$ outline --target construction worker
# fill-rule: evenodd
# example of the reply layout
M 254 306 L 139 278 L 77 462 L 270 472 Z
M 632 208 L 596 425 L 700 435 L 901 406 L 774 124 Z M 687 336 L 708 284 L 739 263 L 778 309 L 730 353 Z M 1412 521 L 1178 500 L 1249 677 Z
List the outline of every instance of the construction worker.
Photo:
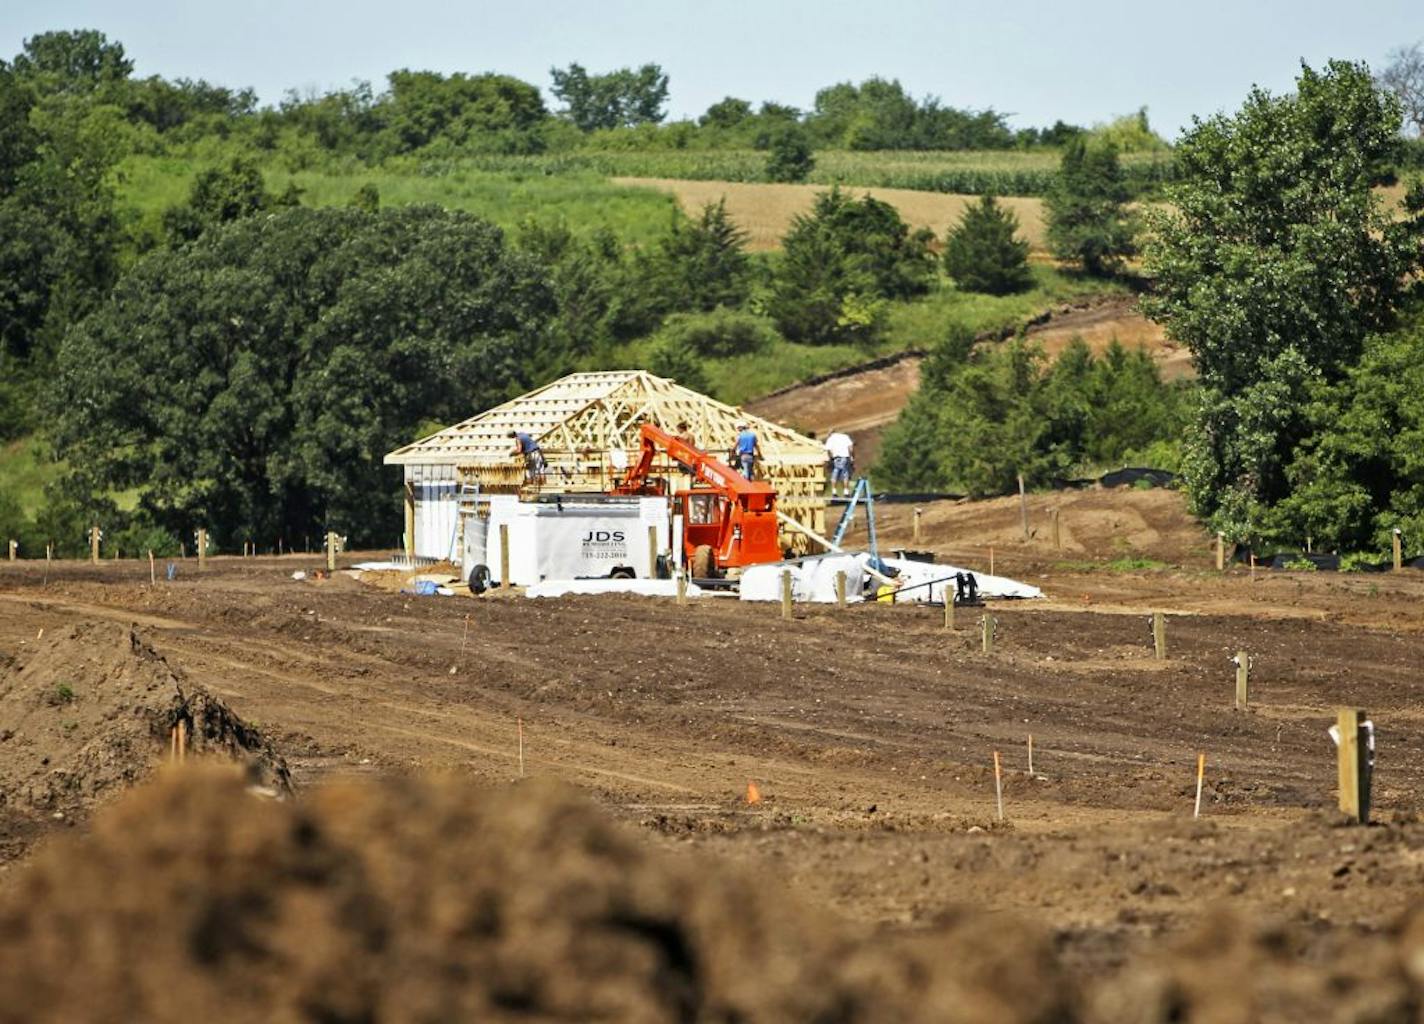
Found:
M 851 477 L 853 470 L 853 452 L 854 442 L 850 436 L 838 430 L 832 430 L 823 443 L 830 459 L 831 467 L 830 475 L 832 496 L 838 496 L 843 485 L 846 497 L 852 494 Z
M 511 430 L 508 436 L 515 441 L 510 455 L 524 458 L 526 473 L 526 480 L 533 482 L 543 479 L 546 469 L 546 460 L 536 440 L 526 432 Z
M 734 451 L 737 466 L 745 478 L 749 480 L 753 479 L 755 462 L 762 457 L 757 436 L 747 421 L 739 420 L 735 425 L 737 433 Z

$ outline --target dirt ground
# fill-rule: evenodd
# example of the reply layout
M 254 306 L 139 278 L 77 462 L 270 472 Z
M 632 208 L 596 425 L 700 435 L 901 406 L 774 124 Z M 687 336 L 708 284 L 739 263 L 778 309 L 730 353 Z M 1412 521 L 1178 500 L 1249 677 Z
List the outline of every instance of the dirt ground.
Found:
M 42 638 L 95 622 L 129 626 L 176 670 L 223 701 L 282 752 L 299 794 L 322 780 L 445 768 L 482 783 L 507 783 L 525 775 L 573 783 L 659 848 L 697 851 L 857 925 L 901 935 L 969 907 L 1046 929 L 1060 958 L 1082 979 L 1111 979 L 1124 963 L 1210 928 L 1222 909 L 1253 928 L 1288 927 L 1290 959 L 1322 969 L 1350 942 L 1394 929 L 1423 883 L 1424 714 L 1418 709 L 1424 648 L 1424 573 L 1354 575 L 1213 571 L 1213 541 L 1191 522 L 1172 491 L 1094 490 L 1031 497 L 1029 541 L 1024 542 L 1017 499 L 925 505 L 916 544 L 908 505 L 881 508 L 881 545 L 915 547 L 1042 586 L 1046 601 L 996 604 L 997 648 L 981 653 L 976 612 L 960 609 L 956 630 L 945 631 L 940 609 L 898 606 L 802 607 L 786 622 L 774 607 L 707 598 L 685 607 L 639 598 L 415 598 L 348 578 L 292 581 L 315 558 L 214 558 L 204 573 L 183 562 L 175 580 L 150 587 L 146 563 L 62 564 L 0 563 L 0 658 L 23 662 Z M 1335 758 L 1326 731 L 1339 705 L 1367 708 L 1380 734 L 1373 828 L 1342 828 L 1335 811 Z M 0 892 L 11 884 L 38 838 L 82 826 L 0 804 Z M 1233 709 L 1235 651 L 1253 656 L 1251 708 Z M 1167 613 L 1167 660 L 1154 660 L 1147 619 L 1155 609 Z M 1207 755 L 1202 817 L 1192 820 L 1197 753 Z M 993 752 L 1002 755 L 1005 821 L 996 821 Z M 1058 509 L 1060 547 L 1049 528 L 1049 509 Z M 746 803 L 749 781 L 764 799 Z M 1032 734 L 1035 775 L 1026 771 Z
M 724 200 L 731 219 L 748 235 L 747 244 L 753 250 L 777 249 L 794 218 L 810 210 L 817 194 L 829 190 L 822 185 L 750 183 L 623 177 L 610 179 L 614 184 L 652 188 L 673 194 L 688 215 L 697 216 L 706 204 Z M 842 190 L 852 196 L 868 195 L 894 206 L 912 228 L 929 227 L 938 239 L 961 217 L 965 208 L 978 201 L 979 197 L 905 189 L 847 187 Z M 1021 236 L 1029 241 L 1035 254 L 1046 253 L 1041 199 L 1022 197 L 1000 197 L 998 203 L 1018 216 Z
M 888 365 L 877 365 L 816 383 L 795 386 L 746 405 L 750 412 L 823 437 L 835 428 L 850 434 L 855 442 L 858 465 L 871 466 L 879 450 L 884 429 L 892 424 L 918 387 L 921 356 L 909 354 Z M 1047 322 L 1030 327 L 1027 335 L 1042 346 L 1048 356 L 1055 359 L 1074 337 L 1083 339 L 1094 353 L 1104 351 L 1114 339 L 1130 349 L 1143 348 L 1151 354 L 1165 379 L 1172 380 L 1194 375 L 1189 352 L 1166 338 L 1161 326 L 1144 318 L 1133 299 L 1116 299 L 1084 307 L 1055 310 Z

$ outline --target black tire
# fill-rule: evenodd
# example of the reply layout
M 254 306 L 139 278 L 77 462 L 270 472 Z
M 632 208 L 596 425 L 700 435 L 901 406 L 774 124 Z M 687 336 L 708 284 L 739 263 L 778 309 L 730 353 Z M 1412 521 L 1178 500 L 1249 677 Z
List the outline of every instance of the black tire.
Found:
M 471 569 L 468 579 L 468 584 L 471 592 L 478 595 L 490 588 L 491 584 L 491 575 L 488 566 L 481 564 L 477 564 Z
M 609 573 L 611 579 L 632 579 L 636 578 L 636 572 L 632 567 L 620 566 L 615 568 Z
M 693 578 L 707 579 L 716 578 L 718 574 L 718 569 L 712 548 L 708 545 L 700 545 L 694 551 L 691 565 Z

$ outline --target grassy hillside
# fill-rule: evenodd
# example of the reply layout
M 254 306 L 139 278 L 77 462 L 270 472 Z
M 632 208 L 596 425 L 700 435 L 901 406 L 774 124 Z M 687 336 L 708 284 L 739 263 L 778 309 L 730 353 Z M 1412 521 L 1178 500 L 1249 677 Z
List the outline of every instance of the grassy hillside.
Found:
M 847 345 L 814 346 L 779 340 L 767 351 L 728 358 L 704 360 L 704 369 L 714 395 L 725 401 L 739 405 L 804 379 L 909 348 L 927 348 L 943 337 L 951 326 L 963 326 L 975 334 L 1015 328 L 1042 311 L 1069 302 L 1116 293 L 1127 294 L 1124 288 L 1066 274 L 1046 265 L 1033 266 L 1034 288 L 1013 296 L 992 296 L 958 291 L 944 278 L 928 296 L 914 301 L 889 303 L 885 336 L 873 349 Z M 645 365 L 658 342 L 657 336 L 625 344 L 612 356 L 611 365 Z
M 32 436 L 0 444 L 0 492 L 14 498 L 19 504 L 24 515 L 33 516 L 43 504 L 43 489 L 46 483 L 58 476 L 61 466 L 42 459 L 41 442 Z
M 383 205 L 430 203 L 478 214 L 508 229 L 531 217 L 543 219 L 561 218 L 579 230 L 606 226 L 628 242 L 645 242 L 664 234 L 677 202 L 670 194 L 613 184 L 594 172 L 584 171 L 551 176 L 523 171 L 484 171 L 468 165 L 439 169 L 410 162 L 392 162 L 380 168 L 366 168 L 350 162 L 334 162 L 330 168 L 292 171 L 275 165 L 263 169 L 268 190 L 281 194 L 292 184 L 300 189 L 303 204 L 322 206 L 347 204 L 364 185 L 376 187 Z M 164 209 L 184 203 L 195 176 L 218 161 L 176 157 L 134 156 L 125 160 L 118 171 L 120 208 L 136 222 L 157 230 Z

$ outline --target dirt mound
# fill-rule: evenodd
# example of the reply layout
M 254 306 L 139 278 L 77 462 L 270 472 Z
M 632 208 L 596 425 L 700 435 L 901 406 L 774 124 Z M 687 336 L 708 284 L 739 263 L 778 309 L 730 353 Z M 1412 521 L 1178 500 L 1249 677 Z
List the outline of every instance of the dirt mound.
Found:
M 1142 959 L 1099 987 L 1088 1001 L 1087 1020 L 1122 1024 L 1165 1024 L 1182 1021 L 1216 1024 L 1291 1024 L 1302 1021 L 1352 1023 L 1417 1021 L 1424 984 L 1424 917 L 1381 934 L 1334 935 L 1328 942 L 1311 941 L 1311 925 L 1267 923 L 1218 912 L 1160 954 Z
M 389 1021 L 479 1020 L 758 1021 L 955 1020 L 1041 1022 L 1071 1020 L 1065 984 L 1047 939 L 998 918 L 971 915 L 914 940 L 868 938 L 789 900 L 776 879 L 755 879 L 656 851 L 565 790 L 536 784 L 481 791 L 453 781 L 400 780 L 331 786 L 300 802 L 258 801 L 231 774 L 202 769 L 169 772 L 98 815 L 91 836 L 71 837 L 44 850 L 0 903 L 0 1021 L 116 1020 Z
M 76 812 L 113 791 L 146 777 L 170 750 L 172 729 L 182 722 L 187 739 L 187 753 L 194 756 L 219 755 L 246 763 L 254 780 L 283 792 L 290 789 L 287 766 L 259 731 L 242 721 L 226 704 L 200 687 L 191 684 L 131 628 L 114 623 L 82 623 L 42 640 L 27 656 L 0 675 L 0 803 L 12 811 Z

